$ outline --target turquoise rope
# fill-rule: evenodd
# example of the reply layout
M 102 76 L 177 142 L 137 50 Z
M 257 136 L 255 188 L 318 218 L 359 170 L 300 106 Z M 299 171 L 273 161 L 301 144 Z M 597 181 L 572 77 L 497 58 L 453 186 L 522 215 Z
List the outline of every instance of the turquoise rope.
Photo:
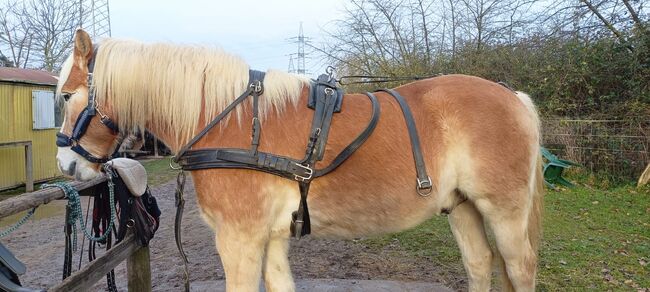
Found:
M 85 237 L 92 241 L 104 241 L 110 233 L 113 227 L 116 212 L 114 200 L 114 184 L 112 180 L 113 173 L 109 166 L 104 166 L 108 178 L 107 183 L 109 187 L 109 199 L 111 211 L 109 225 L 104 234 L 99 237 L 95 237 L 87 231 L 87 225 L 84 223 L 80 196 L 76 189 L 64 182 L 57 182 L 50 184 L 42 184 L 41 189 L 49 187 L 58 187 L 63 191 L 66 199 L 68 199 L 68 206 L 71 211 L 65 221 L 72 226 L 73 238 L 73 250 L 77 250 L 77 221 Z M 25 223 L 34 214 L 37 207 L 34 207 L 23 217 L 16 223 L 5 231 L 0 232 L 0 239 L 12 233 Z
M 112 172 L 107 171 L 109 192 L 110 212 L 111 212 L 110 217 L 109 226 L 100 237 L 94 237 L 91 233 L 87 231 L 87 225 L 84 223 L 80 196 L 76 189 L 64 182 L 58 182 L 51 184 L 44 184 L 43 187 L 58 187 L 64 192 L 65 196 L 68 200 L 68 207 L 71 209 L 68 216 L 65 221 L 72 226 L 73 240 L 73 251 L 77 249 L 77 223 L 82 230 L 85 237 L 92 241 L 104 241 L 110 233 L 113 227 L 116 212 L 114 200 L 114 185 L 112 179 Z
M 10 234 L 16 230 L 28 220 L 34 213 L 37 207 L 34 207 L 34 208 L 27 212 L 27 214 L 23 217 L 15 224 L 8 229 L 4 231 L 0 232 L 0 238 L 2 238 Z

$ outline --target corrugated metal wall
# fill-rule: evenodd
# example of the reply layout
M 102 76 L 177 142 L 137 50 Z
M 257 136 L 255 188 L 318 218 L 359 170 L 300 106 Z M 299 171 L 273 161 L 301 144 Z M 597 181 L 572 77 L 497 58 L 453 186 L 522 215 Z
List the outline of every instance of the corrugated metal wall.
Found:
M 32 141 L 33 149 L 33 161 L 34 181 L 42 180 L 60 175 L 56 166 L 56 161 L 55 157 L 57 149 L 55 142 L 55 136 L 58 129 L 32 130 L 33 123 L 32 116 L 32 90 L 54 90 L 54 87 L 0 82 L 0 142 Z M 13 147 L 11 148 L 0 148 L 0 189 L 25 183 L 24 147 Z

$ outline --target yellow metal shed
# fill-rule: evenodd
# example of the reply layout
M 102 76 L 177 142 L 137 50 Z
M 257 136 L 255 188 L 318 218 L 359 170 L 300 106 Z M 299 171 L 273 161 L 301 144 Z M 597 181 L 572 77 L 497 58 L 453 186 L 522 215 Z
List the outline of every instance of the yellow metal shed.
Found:
M 54 94 L 57 80 L 52 73 L 28 69 L 10 68 L 0 68 L 0 190 L 19 186 L 27 183 L 26 166 L 29 158 L 23 145 L 31 143 L 32 157 L 33 180 L 38 181 L 46 180 L 60 175 L 56 163 L 55 157 L 57 149 L 55 143 L 56 133 L 61 122 L 60 114 L 55 108 Z

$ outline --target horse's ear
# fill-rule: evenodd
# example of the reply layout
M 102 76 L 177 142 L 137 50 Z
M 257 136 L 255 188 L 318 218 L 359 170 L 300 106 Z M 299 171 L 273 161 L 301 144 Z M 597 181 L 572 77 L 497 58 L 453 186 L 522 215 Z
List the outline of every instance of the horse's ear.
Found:
M 77 29 L 75 35 L 74 52 L 75 56 L 84 56 L 85 60 L 89 60 L 92 56 L 93 51 L 93 47 L 91 39 L 87 32 L 82 29 Z

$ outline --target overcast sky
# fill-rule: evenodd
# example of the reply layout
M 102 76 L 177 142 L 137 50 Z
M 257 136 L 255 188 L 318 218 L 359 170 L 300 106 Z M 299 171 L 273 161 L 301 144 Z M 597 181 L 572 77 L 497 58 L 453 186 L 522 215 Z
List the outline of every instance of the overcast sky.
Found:
M 176 1 L 154 0 L 109 0 L 112 32 L 112 37 L 131 38 L 149 42 L 164 41 L 177 43 L 211 45 L 219 46 L 230 52 L 243 57 L 253 68 L 263 70 L 271 68 L 287 70 L 289 62 L 289 54 L 297 52 L 297 44 L 291 43 L 289 39 L 298 35 L 300 23 L 302 20 L 304 33 L 314 43 L 322 41 L 324 34 L 322 30 L 332 25 L 333 20 L 341 17 L 344 6 L 344 0 L 257 0 L 232 0 L 228 1 L 218 0 L 190 0 Z M 311 76 L 322 73 L 326 65 L 320 60 L 320 56 L 312 54 L 311 59 L 307 59 L 306 67 Z

